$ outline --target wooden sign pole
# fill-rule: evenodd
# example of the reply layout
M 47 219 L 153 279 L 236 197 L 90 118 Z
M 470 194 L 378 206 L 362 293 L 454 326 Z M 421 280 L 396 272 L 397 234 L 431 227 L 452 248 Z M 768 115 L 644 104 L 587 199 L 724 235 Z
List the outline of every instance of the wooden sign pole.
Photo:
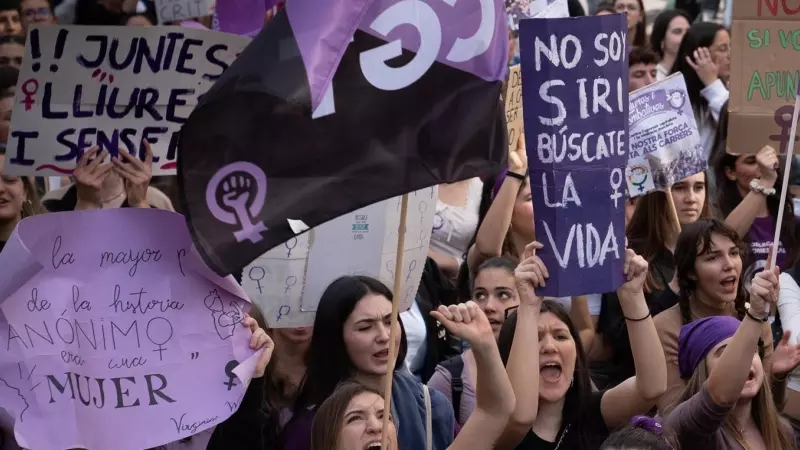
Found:
M 386 449 L 388 445 L 389 436 L 388 432 L 389 428 L 389 421 L 391 409 L 391 397 L 393 374 L 396 364 L 398 349 L 396 345 L 397 335 L 399 331 L 398 319 L 400 304 L 400 294 L 402 283 L 401 270 L 396 270 L 393 288 L 393 293 L 389 355 L 385 384 L 384 399 L 385 403 L 383 419 L 382 448 Z M 408 198 L 408 194 L 404 194 L 402 198 L 400 217 L 398 228 L 398 239 L 396 253 L 396 262 L 395 267 L 399 269 L 403 266 L 404 245 L 405 238 Z

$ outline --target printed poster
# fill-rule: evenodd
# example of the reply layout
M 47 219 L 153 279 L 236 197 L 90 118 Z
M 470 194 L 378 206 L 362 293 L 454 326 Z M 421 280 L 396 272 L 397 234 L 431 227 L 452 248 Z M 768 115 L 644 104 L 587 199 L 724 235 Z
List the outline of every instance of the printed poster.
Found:
M 704 151 L 682 74 L 675 74 L 659 82 L 632 92 L 629 100 L 630 152 L 626 174 L 629 197 L 636 197 L 656 189 L 665 189 L 686 178 L 706 170 L 708 165 L 708 156 Z

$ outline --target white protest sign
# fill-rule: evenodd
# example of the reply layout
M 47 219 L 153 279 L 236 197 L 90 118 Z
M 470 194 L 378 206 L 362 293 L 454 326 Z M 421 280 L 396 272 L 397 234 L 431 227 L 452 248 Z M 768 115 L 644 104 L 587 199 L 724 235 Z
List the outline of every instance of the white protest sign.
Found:
M 396 276 L 402 277 L 402 287 L 398 295 L 402 311 L 411 308 L 426 262 L 438 192 L 435 186 L 408 194 L 408 204 L 403 264 L 400 269 L 395 268 L 401 196 L 359 209 L 317 227 L 271 250 L 255 260 L 243 270 L 242 285 L 252 302 L 262 309 L 268 325 L 272 328 L 289 328 L 313 325 L 318 302 L 328 285 L 338 277 L 349 275 L 365 275 L 380 279 L 392 290 Z
M 567 0 L 535 0 L 530 7 L 529 12 L 532 17 L 539 18 L 565 18 L 570 17 L 569 12 L 568 4 Z
M 214 11 L 215 0 L 155 0 L 155 5 L 159 23 L 164 23 L 182 21 L 211 15 Z M 227 0 L 231 2 L 237 0 Z
M 178 132 L 203 94 L 249 43 L 249 38 L 201 30 L 171 27 L 132 27 L 34 26 L 30 32 L 18 85 L 6 153 L 5 173 L 13 175 L 64 175 L 72 172 L 80 155 L 96 144 L 116 154 L 118 148 L 124 148 L 144 159 L 143 139 L 150 141 L 154 150 L 153 175 L 175 174 Z
M 664 189 L 685 178 L 706 170 L 708 157 L 703 150 L 696 122 L 687 92 L 684 77 L 680 74 L 675 74 L 659 82 L 630 93 L 629 106 L 630 152 L 626 174 L 629 196 L 635 197 L 656 189 Z

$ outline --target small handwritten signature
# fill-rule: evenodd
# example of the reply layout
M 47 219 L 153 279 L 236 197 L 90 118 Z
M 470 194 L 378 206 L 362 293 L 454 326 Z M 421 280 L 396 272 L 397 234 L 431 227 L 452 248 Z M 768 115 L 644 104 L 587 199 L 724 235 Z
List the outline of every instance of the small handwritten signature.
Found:
M 200 431 L 208 425 L 212 424 L 218 420 L 218 416 L 211 417 L 194 422 L 190 423 L 184 423 L 184 419 L 187 413 L 183 413 L 178 420 L 171 418 L 170 419 L 176 427 L 176 432 L 179 433 L 188 432 L 193 435 Z

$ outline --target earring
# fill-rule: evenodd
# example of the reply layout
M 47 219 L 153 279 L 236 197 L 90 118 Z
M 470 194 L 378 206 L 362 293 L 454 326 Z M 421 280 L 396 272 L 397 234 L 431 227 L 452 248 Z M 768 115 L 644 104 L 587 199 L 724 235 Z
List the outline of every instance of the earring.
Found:
M 574 376 L 571 380 L 570 386 L 571 388 L 574 384 Z

